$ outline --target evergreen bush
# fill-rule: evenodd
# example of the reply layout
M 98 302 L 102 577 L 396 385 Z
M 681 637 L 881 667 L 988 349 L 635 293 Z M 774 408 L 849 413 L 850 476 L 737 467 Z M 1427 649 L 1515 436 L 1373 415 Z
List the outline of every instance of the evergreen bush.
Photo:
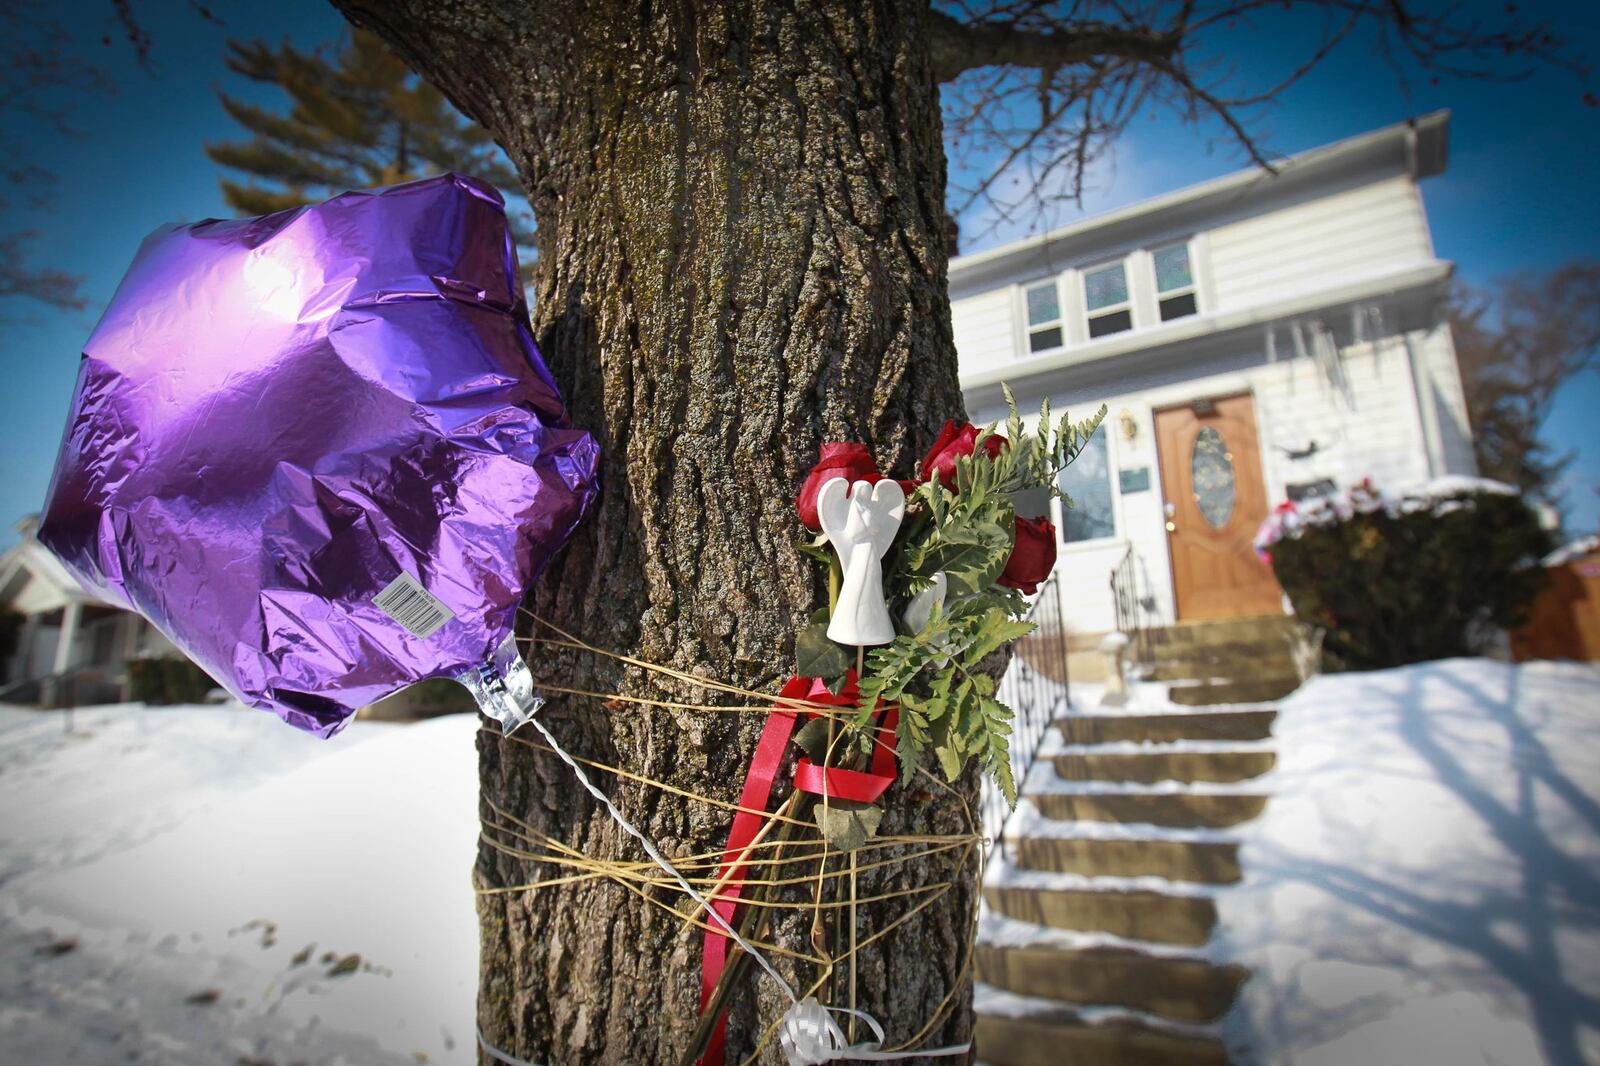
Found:
M 1493 482 L 1456 478 L 1443 480 L 1420 492 L 1387 498 L 1365 481 L 1343 498 L 1317 500 L 1306 506 L 1280 505 L 1256 541 L 1301 621 L 1325 629 L 1324 658 L 1328 670 L 1365 670 L 1481 653 L 1492 634 L 1521 624 L 1544 576 L 1538 560 L 1552 547 L 1534 512 L 1510 489 Z
M 159 657 L 139 657 L 126 660 L 129 677 L 129 696 L 132 701 L 155 705 L 202 703 L 212 689 L 219 687 L 214 680 L 199 667 L 188 659 Z

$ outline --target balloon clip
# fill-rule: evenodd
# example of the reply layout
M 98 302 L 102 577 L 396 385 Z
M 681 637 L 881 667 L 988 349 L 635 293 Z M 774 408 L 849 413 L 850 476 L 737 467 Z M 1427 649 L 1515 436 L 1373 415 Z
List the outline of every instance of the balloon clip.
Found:
M 534 694 L 531 672 L 519 652 L 514 634 L 506 637 L 489 659 L 475 668 L 458 675 L 456 680 L 470 691 L 484 714 L 500 723 L 503 735 L 508 735 L 535 715 L 545 702 L 543 698 Z

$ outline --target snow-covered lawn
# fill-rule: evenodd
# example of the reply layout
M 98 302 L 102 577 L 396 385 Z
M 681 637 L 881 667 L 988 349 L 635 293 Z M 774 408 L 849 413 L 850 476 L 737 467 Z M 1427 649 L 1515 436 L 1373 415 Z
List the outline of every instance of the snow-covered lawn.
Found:
M 357 722 L 335 740 L 322 741 L 289 728 L 270 715 L 233 706 L 147 709 L 122 705 L 77 712 L 75 734 L 63 735 L 61 715 L 0 707 L 0 1062 L 39 1064 L 155 1062 L 179 1066 L 472 1063 L 477 934 L 470 879 L 476 836 L 476 715 L 459 715 L 410 726 Z
M 1238 1061 L 1302 1066 L 1420 1066 L 1468 1064 L 1600 1063 L 1600 667 L 1541 662 L 1515 667 L 1483 660 L 1454 660 L 1391 671 L 1322 677 L 1284 701 L 1275 731 L 1279 767 L 1256 783 L 1273 794 L 1261 819 L 1242 827 L 1245 884 L 1219 894 L 1222 942 L 1213 948 L 1255 969 L 1226 1030 Z
M 75 735 L 63 736 L 61 716 L 0 707 L 0 1062 L 96 1065 L 137 1061 L 187 1066 L 472 1063 L 477 935 L 469 877 L 476 837 L 475 716 L 461 715 L 409 726 L 359 722 L 330 742 L 299 734 L 268 715 L 232 707 L 154 709 L 126 706 L 79 711 Z M 1273 793 L 1263 818 L 1242 827 L 1246 883 L 1220 892 L 1221 932 L 1207 952 L 1237 958 L 1256 971 L 1224 1029 L 1239 1061 L 1304 1066 L 1410 1066 L 1600 1062 L 1600 667 L 1461 660 L 1381 673 L 1321 678 L 1284 702 L 1274 738 L 1279 768 L 1249 785 Z

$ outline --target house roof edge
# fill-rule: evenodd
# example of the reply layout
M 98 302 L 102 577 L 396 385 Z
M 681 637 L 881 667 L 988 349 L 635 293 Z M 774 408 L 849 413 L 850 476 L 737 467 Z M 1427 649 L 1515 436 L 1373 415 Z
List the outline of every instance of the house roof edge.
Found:
M 1209 200 L 1222 200 L 1257 185 L 1288 179 L 1304 180 L 1324 171 L 1333 172 L 1366 158 L 1376 160 L 1403 152 L 1404 169 L 1415 181 L 1442 173 L 1448 162 L 1449 109 L 1440 109 L 1394 124 L 1291 155 L 1278 164 L 1274 172 L 1251 167 L 1098 214 L 1055 229 L 980 252 L 951 259 L 948 268 L 952 289 L 964 280 L 989 273 L 1005 261 L 1040 252 L 1070 239 L 1080 238 L 1133 221 L 1197 206 Z

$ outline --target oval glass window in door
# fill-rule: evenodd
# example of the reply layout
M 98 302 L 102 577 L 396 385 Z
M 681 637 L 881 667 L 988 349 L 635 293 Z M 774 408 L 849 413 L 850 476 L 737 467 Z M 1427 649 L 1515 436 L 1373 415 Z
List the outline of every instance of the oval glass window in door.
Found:
M 1223 437 L 1212 426 L 1201 427 L 1194 444 L 1191 465 L 1192 488 L 1198 508 L 1206 522 L 1214 528 L 1220 529 L 1226 526 L 1234 511 L 1236 499 L 1236 476 L 1231 454 Z

